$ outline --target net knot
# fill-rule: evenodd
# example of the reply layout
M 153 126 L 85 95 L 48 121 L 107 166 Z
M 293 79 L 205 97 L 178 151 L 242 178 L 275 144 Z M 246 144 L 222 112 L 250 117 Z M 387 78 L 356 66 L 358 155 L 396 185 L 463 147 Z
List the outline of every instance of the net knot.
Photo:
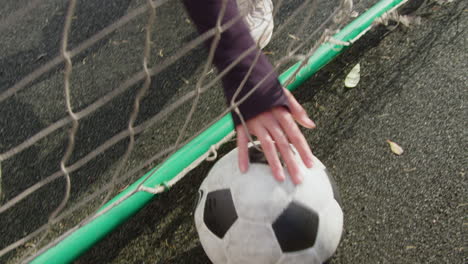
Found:
M 214 145 L 212 145 L 209 150 L 208 155 L 206 159 L 208 161 L 214 161 L 217 157 L 217 151 Z
M 143 185 L 138 188 L 139 191 L 142 191 L 147 192 L 153 194 L 158 194 L 163 192 L 164 191 L 168 191 L 170 188 L 170 186 L 168 182 L 164 181 L 162 183 L 157 186 L 153 188 L 151 187 L 143 186 Z
M 160 186 L 164 187 L 164 191 L 169 191 L 170 190 L 170 186 L 167 181 L 163 181 L 160 185 Z

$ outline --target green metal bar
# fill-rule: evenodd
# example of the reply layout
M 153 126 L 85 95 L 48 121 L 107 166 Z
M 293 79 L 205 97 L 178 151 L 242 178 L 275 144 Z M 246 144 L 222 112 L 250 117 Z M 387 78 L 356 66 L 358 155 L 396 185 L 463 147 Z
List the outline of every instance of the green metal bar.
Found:
M 32 263 L 69 263 L 78 257 L 113 230 L 144 207 L 156 195 L 146 192 L 137 192 L 110 210 L 74 232 L 59 243 L 30 262 Z M 149 187 L 154 187 L 170 180 L 208 151 L 210 147 L 226 137 L 235 128 L 230 115 L 226 115 L 216 123 L 178 151 L 159 167 L 153 169 L 105 205 L 101 210 L 134 190 L 147 176 L 151 175 L 143 185 Z M 335 35 L 335 39 L 343 41 L 351 41 L 366 32 L 376 18 L 396 7 L 407 0 L 382 0 L 360 16 Z M 326 43 L 321 45 L 307 63 L 294 78 L 292 83 L 287 86 L 290 91 L 295 89 L 344 50 L 342 46 Z M 278 77 L 282 84 L 293 75 L 302 64 L 299 62 Z

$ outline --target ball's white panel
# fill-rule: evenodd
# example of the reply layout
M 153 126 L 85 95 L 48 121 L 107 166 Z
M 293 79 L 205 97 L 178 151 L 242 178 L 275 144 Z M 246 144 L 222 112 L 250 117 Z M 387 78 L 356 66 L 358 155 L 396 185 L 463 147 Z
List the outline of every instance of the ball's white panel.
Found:
M 231 181 L 241 174 L 240 169 L 239 171 L 237 160 L 237 150 L 236 148 L 218 160 L 215 164 L 211 169 L 207 176 L 202 183 L 200 188 L 207 190 L 208 192 L 221 189 L 229 188 L 231 184 Z
M 197 229 L 200 241 L 203 248 L 205 252 L 211 261 L 215 264 L 222 264 L 227 263 L 227 259 L 223 245 L 223 241 L 210 232 L 208 228 L 202 223 Z
M 283 253 L 280 259 L 276 264 L 322 264 L 316 253 L 314 248 L 311 248 L 297 252 L 291 253 Z
M 333 190 L 326 173 L 323 169 L 314 167 L 307 170 L 302 183 L 296 186 L 294 197 L 293 199 L 307 206 L 317 212 L 319 212 L 333 199 Z
M 313 167 L 309 169 L 305 165 L 302 160 L 302 159 L 297 151 L 293 145 L 291 145 L 291 147 L 295 155 L 294 156 L 300 169 L 300 173 L 302 174 L 302 178 L 305 179 L 311 175 L 318 172 L 315 171 L 323 171 L 326 169 L 322 162 L 319 160 L 314 156 L 313 157 Z M 282 186 L 286 192 L 287 194 L 292 195 L 296 190 L 297 185 L 293 184 L 291 180 L 290 181 L 291 178 L 288 172 L 287 168 L 285 168 L 285 175 L 288 180 L 287 182 L 286 180 Z
M 315 169 L 319 169 L 324 170 L 327 168 L 325 166 L 317 157 L 313 156 L 313 167 L 311 168 Z
M 340 241 L 343 229 L 343 213 L 341 208 L 335 200 L 332 200 L 319 214 L 320 219 L 317 239 L 316 243 L 314 247 L 318 255 L 321 260 L 327 260 L 333 255 L 337 248 Z
M 225 244 L 226 246 L 225 251 L 230 264 L 235 264 L 273 264 L 277 262 L 281 255 L 281 251 L 270 225 L 255 223 L 243 219 L 239 219 L 228 232 L 228 235 L 225 239 Z
M 283 182 L 279 182 L 275 180 L 278 184 L 279 188 L 280 186 L 288 196 L 292 196 L 295 190 L 296 186 L 292 181 L 290 176 L 287 170 L 287 168 L 284 168 L 284 174 L 286 178 Z M 273 175 L 271 173 L 271 169 L 270 171 L 270 175 L 273 179 Z
M 195 225 L 197 229 L 198 229 L 201 224 L 203 224 L 203 214 L 206 202 L 207 191 L 201 188 L 200 187 L 199 192 L 197 198 L 195 211 L 194 214 Z
M 281 183 L 275 180 L 271 174 L 271 170 L 269 166 L 262 164 L 251 164 L 248 173 L 236 176 L 237 177 L 232 183 L 231 190 L 235 206 L 239 217 L 248 220 L 267 224 L 272 223 L 288 204 L 290 200 L 288 196 L 281 186 Z
M 295 188 L 295 184 L 292 182 L 288 172 L 286 168 L 284 168 L 284 173 L 286 177 L 286 179 L 282 182 L 277 182 L 280 187 L 286 192 L 286 194 L 290 195 L 294 192 Z M 302 161 L 299 156 L 297 151 L 293 145 L 290 145 L 293 150 L 294 153 L 296 158 L 305 169 L 305 165 L 303 165 Z M 273 178 L 272 174 L 271 169 L 267 171 L 269 175 Z M 261 143 L 258 141 L 253 142 L 257 145 Z M 248 144 L 249 148 L 254 144 L 250 143 Z M 251 173 L 250 170 L 246 173 L 249 174 Z M 267 165 L 269 169 L 269 167 L 267 164 L 266 167 Z
M 316 169 L 320 169 L 324 170 L 326 168 L 324 165 L 316 156 L 312 155 L 313 167 L 311 168 Z M 296 148 L 292 145 L 290 145 L 295 157 L 300 163 L 301 167 L 306 168 L 307 168 L 303 162 L 301 157 L 299 154 L 299 153 Z

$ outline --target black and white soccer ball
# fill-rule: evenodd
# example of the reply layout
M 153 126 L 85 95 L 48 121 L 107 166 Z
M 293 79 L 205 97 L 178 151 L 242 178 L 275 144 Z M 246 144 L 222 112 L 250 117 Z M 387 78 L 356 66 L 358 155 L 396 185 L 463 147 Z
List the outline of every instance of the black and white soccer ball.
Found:
M 248 172 L 243 175 L 237 167 L 237 148 L 218 160 L 201 185 L 195 213 L 195 222 L 201 244 L 212 263 L 243 264 L 268 264 L 323 263 L 333 255 L 340 241 L 343 227 L 343 214 L 334 182 L 321 162 L 314 157 L 314 166 L 310 170 L 302 164 L 303 182 L 297 186 L 292 183 L 286 171 L 286 181 L 279 182 L 273 178 L 271 171 L 262 153 L 253 147 L 249 148 L 250 164 Z M 296 158 L 303 164 L 296 151 Z

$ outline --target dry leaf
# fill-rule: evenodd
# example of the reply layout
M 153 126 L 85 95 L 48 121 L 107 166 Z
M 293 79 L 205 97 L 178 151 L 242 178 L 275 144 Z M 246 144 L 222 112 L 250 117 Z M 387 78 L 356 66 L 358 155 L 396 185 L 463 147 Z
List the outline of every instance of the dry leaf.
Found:
M 390 146 L 392 152 L 397 155 L 401 155 L 404 151 L 398 144 L 392 141 L 388 140 L 387 141 L 387 142 Z
M 288 34 L 289 37 L 295 40 L 299 40 L 301 39 L 296 36 L 291 34 Z
M 182 77 L 182 81 L 186 84 L 188 84 L 186 85 L 190 84 L 189 80 L 186 79 Z
M 28 248 L 33 248 L 37 246 L 33 243 L 29 242 L 28 242 L 23 245 Z
M 346 88 L 352 88 L 356 87 L 360 80 L 360 65 L 359 63 L 355 65 L 346 77 L 344 83 Z
M 42 53 L 37 56 L 35 61 L 38 61 L 44 58 L 47 54 L 48 53 Z

